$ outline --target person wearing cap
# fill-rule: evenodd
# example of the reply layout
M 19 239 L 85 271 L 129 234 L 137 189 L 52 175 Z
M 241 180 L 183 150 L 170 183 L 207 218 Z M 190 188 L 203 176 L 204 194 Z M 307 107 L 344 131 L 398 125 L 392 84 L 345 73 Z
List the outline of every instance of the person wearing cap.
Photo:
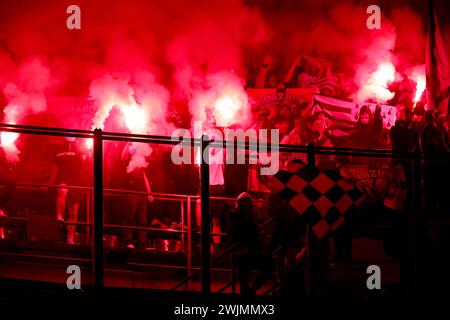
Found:
M 237 198 L 235 207 L 228 212 L 227 219 L 228 240 L 231 246 L 237 244 L 236 251 L 239 281 L 241 294 L 255 294 L 256 292 L 270 276 L 271 272 L 271 257 L 263 254 L 263 245 L 260 238 L 260 234 L 253 212 L 253 205 L 252 198 L 249 193 L 243 192 Z M 252 267 L 257 268 L 258 276 L 250 288 L 249 284 L 250 272 Z

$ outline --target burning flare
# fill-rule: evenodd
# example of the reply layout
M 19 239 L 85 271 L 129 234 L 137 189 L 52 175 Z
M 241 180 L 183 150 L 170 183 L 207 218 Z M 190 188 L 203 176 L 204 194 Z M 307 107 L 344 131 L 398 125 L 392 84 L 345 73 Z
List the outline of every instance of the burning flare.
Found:
M 377 69 L 372 73 L 369 76 L 358 93 L 357 96 L 358 101 L 364 102 L 368 99 L 374 99 L 380 103 L 385 102 L 393 98 L 395 94 L 388 89 L 388 85 L 395 80 L 396 69 L 393 64 L 389 61 L 384 61 L 378 65 Z
M 222 71 L 211 75 L 207 77 L 207 90 L 196 90 L 190 102 L 191 113 L 193 114 L 193 120 L 203 121 L 211 119 L 206 119 L 207 110 L 210 109 L 218 127 L 227 127 L 236 124 L 245 125 L 249 119 L 249 103 L 247 93 L 245 92 L 242 80 L 231 72 Z
M 2 148 L 4 149 L 7 160 L 11 162 L 17 162 L 18 160 L 18 150 L 14 142 L 18 139 L 19 135 L 20 134 L 13 132 L 1 132 L 0 135 L 0 139 Z
M 105 122 L 113 108 L 118 108 L 121 112 L 125 125 L 129 132 L 137 134 L 149 134 L 156 131 L 159 133 L 165 133 L 169 128 L 165 119 L 169 96 L 167 89 L 157 83 L 153 75 L 147 71 L 139 71 L 134 73 L 124 73 L 112 75 L 108 73 L 92 82 L 90 88 L 90 95 L 96 102 L 98 108 L 93 121 L 92 129 L 99 128 L 104 128 Z M 146 159 L 151 153 L 152 149 L 148 144 L 142 143 L 132 142 L 129 147 L 129 152 L 132 157 L 127 168 L 127 172 L 131 172 L 137 168 L 145 168 L 148 164 Z
M 413 68 L 409 76 L 409 78 L 415 82 L 416 82 L 416 90 L 415 95 L 413 100 L 414 104 L 414 108 L 418 102 L 419 102 L 426 87 L 426 82 L 425 65 L 421 65 Z
M 414 99 L 414 103 L 416 104 L 420 99 L 425 89 L 426 85 L 426 81 L 423 77 L 423 79 L 417 79 L 416 87 L 416 91 Z
M 2 89 L 8 103 L 4 110 L 5 117 L 4 122 L 11 124 L 21 123 L 26 116 L 46 111 L 47 103 L 45 92 L 51 83 L 51 76 L 50 69 L 37 59 L 33 59 L 20 65 L 15 72 L 14 76 Z M 5 151 L 6 157 L 9 162 L 17 162 L 19 159 L 19 151 L 16 146 L 15 143 L 19 136 L 19 133 L 7 132 L 1 132 L 1 145 Z

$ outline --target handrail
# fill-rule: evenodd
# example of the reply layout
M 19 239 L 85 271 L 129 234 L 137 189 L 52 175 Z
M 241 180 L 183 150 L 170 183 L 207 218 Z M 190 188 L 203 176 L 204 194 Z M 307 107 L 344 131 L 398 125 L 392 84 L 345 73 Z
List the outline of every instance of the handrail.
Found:
M 197 199 L 199 196 L 163 193 L 138 191 L 121 189 L 103 189 L 107 193 L 129 194 L 146 196 L 151 195 L 157 200 L 172 201 L 178 202 L 180 201 L 185 202 Z M 92 192 L 93 188 L 91 187 L 67 185 L 63 186 L 56 184 L 39 183 L 17 182 L 15 186 L 29 188 L 49 188 L 56 189 L 60 188 Z M 175 230 L 168 228 L 159 228 L 118 225 L 106 224 L 103 227 L 113 229 L 123 229 L 138 230 L 173 233 L 182 234 L 187 234 L 187 231 Z M 57 221 L 60 224 L 91 227 L 92 223 L 69 221 Z M 22 222 L 24 223 L 29 219 L 25 218 L 19 217 L 1 216 L 0 220 Z M 230 197 L 210 197 L 211 199 L 229 201 L 235 201 L 235 199 Z M 226 236 L 226 233 L 213 233 L 212 231 L 211 236 Z M 264 199 L 254 199 L 254 202 L 264 202 Z M 271 218 L 263 224 L 267 224 L 275 218 Z
M 66 136 L 82 138 L 93 138 L 94 132 L 95 131 L 49 127 L 23 125 L 0 123 L 0 131 L 14 132 L 28 134 L 33 134 L 55 136 Z M 119 141 L 141 142 L 177 145 L 200 146 L 201 139 L 197 139 L 187 138 L 180 141 L 175 140 L 168 136 L 125 133 L 110 132 L 102 131 L 102 140 Z
M 194 277 L 195 277 L 201 273 L 202 271 L 201 267 L 200 269 L 190 275 L 189 275 L 177 284 L 177 285 L 170 289 L 172 291 L 176 290 L 188 281 Z M 215 261 L 219 260 L 223 256 L 236 248 L 238 244 L 236 243 L 235 243 L 213 259 Z
M 141 191 L 122 189 L 105 188 L 104 192 L 108 194 L 118 193 L 127 194 L 139 195 L 146 196 L 151 195 L 155 198 L 160 200 L 175 201 L 173 198 L 178 198 L 176 201 L 187 201 L 187 198 L 191 198 L 191 201 L 200 199 L 199 195 L 173 194 L 169 193 L 151 192 Z M 17 182 L 16 186 L 43 188 L 50 188 L 55 189 L 62 188 L 66 189 L 83 190 L 88 191 L 92 193 L 93 187 L 67 185 L 63 186 L 56 184 L 37 183 L 21 182 Z M 232 197 L 214 196 L 210 196 L 210 199 L 214 200 L 235 201 L 236 199 Z M 253 202 L 257 203 L 266 201 L 263 199 L 253 199 Z
M 19 217 L 1 216 L 0 217 L 0 222 L 4 221 L 9 222 L 28 223 L 28 218 Z M 57 223 L 59 224 L 66 225 L 73 225 L 78 226 L 91 227 L 91 224 L 85 222 L 65 221 L 59 221 L 58 219 Z
M 217 291 L 217 293 L 221 293 L 228 288 L 234 284 L 235 280 L 236 279 L 233 279 L 230 281 L 225 285 Z M 279 251 L 284 248 L 284 246 L 280 246 L 270 253 L 272 257 L 278 255 Z M 276 288 L 280 286 L 279 282 L 275 283 L 273 287 L 271 287 L 268 291 L 263 293 L 262 295 L 265 295 L 276 289 Z M 232 272 L 236 272 L 233 269 L 232 267 Z
M 16 186 L 22 187 L 35 188 L 44 188 L 61 189 L 59 188 L 66 189 L 81 190 L 88 191 L 92 191 L 93 187 L 80 186 L 66 185 L 62 186 L 58 184 L 35 183 L 33 182 L 24 182 L 18 181 L 17 183 L 16 181 Z
M 148 227 L 132 226 L 118 225 L 108 224 L 104 224 L 104 228 L 111 229 L 120 229 L 146 231 L 153 231 L 162 233 L 183 234 L 187 234 L 187 231 L 173 229 L 171 228 L 158 228 Z
M 276 259 L 279 259 L 281 254 L 282 254 L 282 250 L 286 248 L 286 246 L 284 245 L 280 245 L 271 252 L 271 256 Z M 272 292 L 276 289 L 281 285 L 279 281 L 276 281 L 273 285 L 273 286 L 269 288 L 269 289 L 262 293 L 263 297 L 265 295 L 267 295 Z
M 321 154 L 331 154 L 338 155 L 375 157 L 402 158 L 412 159 L 417 157 L 422 158 L 428 154 L 421 152 L 400 151 L 385 149 L 365 149 L 341 147 L 316 147 L 316 153 Z M 184 138 L 180 141 L 169 136 L 122 133 L 104 131 L 102 134 L 102 139 L 111 141 L 116 140 L 136 142 L 141 142 L 177 145 L 186 145 L 198 147 L 201 145 L 201 139 L 197 138 Z M 93 131 L 61 128 L 22 125 L 0 123 L 0 131 L 5 131 L 21 133 L 60 136 L 68 136 L 86 138 L 93 138 Z M 245 142 L 221 140 L 214 140 L 209 145 L 216 148 L 233 146 L 235 148 L 249 150 L 263 150 L 268 151 L 272 150 L 280 152 L 289 152 L 294 153 L 296 152 L 307 153 L 307 147 L 303 145 L 297 145 L 279 144 L 272 146 L 270 142 L 260 145 L 246 141 Z M 433 155 L 440 155 L 442 154 L 433 153 Z M 442 155 L 448 155 L 448 153 L 443 153 Z
M 186 231 L 173 229 L 171 228 L 160 228 L 148 227 L 134 226 L 122 225 L 104 224 L 104 227 L 108 229 L 123 229 L 130 230 L 149 231 L 153 231 L 158 233 L 185 234 L 188 232 Z M 27 223 L 29 218 L 18 217 L 0 216 L 0 222 L 4 221 L 9 222 L 13 222 Z M 67 221 L 56 221 L 62 225 L 71 225 L 87 227 L 91 227 L 90 223 L 83 222 Z M 220 236 L 220 234 L 211 234 L 215 236 Z
M 71 129 L 66 128 L 50 127 L 44 126 L 24 125 L 16 124 L 0 123 L 0 128 L 11 128 L 29 130 L 50 131 L 56 132 L 71 133 L 94 134 L 93 133 L 93 132 L 89 130 Z
M 232 280 L 230 281 L 224 286 L 218 290 L 217 291 L 216 293 L 221 293 L 231 286 L 233 285 L 234 281 L 235 280 Z
M 260 295 L 264 295 L 263 296 L 267 295 L 275 290 L 282 285 L 278 282 L 277 281 L 274 285 Z
M 169 201 L 173 201 L 192 202 L 192 198 L 194 201 L 199 196 L 183 195 L 174 194 L 139 192 L 141 191 L 114 189 L 104 189 L 105 192 L 112 193 L 122 193 L 142 195 L 165 196 L 165 198 L 158 198 L 161 199 L 165 199 Z M 103 227 L 110 229 L 110 228 L 121 229 L 141 230 L 159 232 L 182 234 L 186 234 L 188 232 L 184 230 L 178 230 L 146 227 L 126 226 L 106 224 Z M 20 187 L 55 188 L 61 188 L 61 186 L 55 184 L 33 183 L 20 182 L 16 184 Z M 88 192 L 92 192 L 92 187 L 74 186 L 63 186 L 67 189 L 83 190 Z M 59 221 L 59 224 L 76 225 L 92 227 L 90 223 Z M 0 220 L 26 222 L 28 218 L 4 217 Z M 216 261 L 220 259 L 234 249 L 236 245 L 229 248 L 213 259 Z M 234 201 L 234 198 L 226 197 L 210 197 L 213 199 L 230 201 L 230 200 Z M 187 279 L 180 284 L 180 286 L 185 282 L 201 273 L 201 268 Z M 226 233 L 211 233 L 211 236 L 226 236 Z M 271 222 L 275 218 L 271 218 L 264 223 L 265 225 Z M 255 199 L 254 202 L 263 202 L 266 200 L 260 199 Z M 168 197 L 181 198 L 177 200 L 168 198 Z
M 38 254 L 28 253 L 1 252 L 0 251 L 0 256 L 7 256 L 25 258 L 34 258 L 54 260 L 59 260 L 78 261 L 86 263 L 91 263 L 92 261 L 91 259 L 85 258 L 72 257 L 57 255 L 59 256 L 54 256 Z M 180 270 L 184 270 L 188 267 L 166 264 L 153 264 L 133 262 L 127 262 L 127 266 L 137 267 L 158 268 L 173 269 Z M 211 271 L 221 271 L 225 272 L 230 270 L 229 269 L 219 268 L 212 268 Z M 191 267 L 197 270 L 202 269 L 199 267 Z
M 415 170 L 413 191 L 417 190 L 413 199 L 420 199 L 420 180 L 421 176 L 420 169 L 420 160 L 432 155 L 442 155 L 446 162 L 449 158 L 449 153 L 433 153 L 427 154 L 419 152 L 403 152 L 392 150 L 376 150 L 328 147 L 316 147 L 312 143 L 306 147 L 293 145 L 262 143 L 258 146 L 258 140 L 241 142 L 229 141 L 211 141 L 203 135 L 202 139 L 120 133 L 107 132 L 97 129 L 93 131 L 7 124 L 0 124 L 0 131 L 4 131 L 51 136 L 68 136 L 93 139 L 93 148 L 94 186 L 93 190 L 94 218 L 93 225 L 94 229 L 93 252 L 93 270 L 95 274 L 94 281 L 99 290 L 103 288 L 103 245 L 102 241 L 103 229 L 103 207 L 104 191 L 108 192 L 103 186 L 103 141 L 130 141 L 142 143 L 150 143 L 166 145 L 185 145 L 191 147 L 200 147 L 203 154 L 209 147 L 228 148 L 250 150 L 264 150 L 274 152 L 306 153 L 308 157 L 307 165 L 315 168 L 316 160 L 316 155 L 321 154 L 383 158 L 396 159 L 412 159 Z M 202 267 L 206 275 L 202 284 L 204 292 L 210 292 L 210 276 L 209 271 L 211 262 L 209 248 L 210 237 L 208 204 L 213 197 L 209 197 L 209 164 L 206 160 L 201 162 L 201 182 L 202 190 L 201 197 L 192 196 L 186 198 L 189 204 L 191 199 L 201 199 L 203 227 L 202 248 Z M 413 219 L 413 231 L 417 226 L 417 219 Z M 417 204 L 413 209 L 413 215 L 417 215 Z M 142 195 L 150 195 L 150 193 L 141 192 Z
M 235 243 L 222 252 L 212 260 L 215 261 L 215 262 L 219 260 L 224 256 L 235 249 L 238 245 L 238 243 Z M 174 287 L 170 290 L 175 290 L 181 286 L 189 280 L 194 277 L 201 273 L 201 269 L 188 276 L 179 283 Z M 277 218 L 272 217 L 267 220 L 263 223 L 263 227 L 275 220 Z M 232 285 L 234 281 L 231 281 L 230 286 Z M 222 289 L 225 290 L 226 288 Z M 234 271 L 235 270 L 231 271 L 234 272 Z

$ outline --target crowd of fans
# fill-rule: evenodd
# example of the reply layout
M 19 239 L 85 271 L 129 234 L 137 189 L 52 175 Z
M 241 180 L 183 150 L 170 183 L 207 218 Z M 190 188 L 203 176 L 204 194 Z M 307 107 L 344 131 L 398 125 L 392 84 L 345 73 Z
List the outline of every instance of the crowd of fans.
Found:
M 254 128 L 261 128 L 265 129 L 276 128 L 280 130 L 280 138 L 283 143 L 303 145 L 312 142 L 322 146 L 340 146 L 369 149 L 390 149 L 402 151 L 448 152 L 449 146 L 449 126 L 450 120 L 447 115 L 438 114 L 428 111 L 426 116 L 424 103 L 419 101 L 417 105 L 412 103 L 415 87 L 408 79 L 403 79 L 401 85 L 393 83 L 392 90 L 397 94 L 387 103 L 396 106 L 397 116 L 396 122 L 390 131 L 383 128 L 383 121 L 380 107 L 373 112 L 368 106 L 361 106 L 355 129 L 343 138 L 333 136 L 330 131 L 332 124 L 325 114 L 315 112 L 311 102 L 307 102 L 298 109 L 287 104 L 280 104 L 276 111 L 257 110 L 255 114 L 255 123 Z M 356 89 L 349 86 L 342 76 L 336 75 L 331 71 L 330 63 L 313 57 L 302 55 L 296 59 L 283 77 L 278 70 L 279 66 L 271 56 L 264 57 L 262 65 L 256 72 L 255 76 L 248 83 L 248 88 L 312 88 L 317 94 L 346 99 Z M 430 127 L 423 132 L 426 127 Z
M 443 117 L 430 110 L 425 111 L 423 102 L 417 105 L 398 103 L 396 107 L 397 118 L 394 126 L 389 129 L 384 126 L 379 105 L 374 110 L 365 105 L 360 108 L 357 119 L 352 127 L 343 135 L 335 135 L 333 129 L 333 120 L 325 113 L 315 108 L 313 99 L 305 99 L 301 105 L 280 104 L 271 109 L 253 110 L 253 129 L 279 129 L 280 144 L 297 145 L 306 145 L 313 142 L 316 146 L 333 147 L 346 147 L 368 149 L 391 149 L 397 151 L 422 151 L 428 154 L 427 159 L 423 167 L 427 203 L 435 203 L 444 197 L 445 184 L 449 180 L 448 168 L 438 163 L 442 155 L 448 154 L 450 145 L 449 132 L 449 117 Z M 129 146 L 111 143 L 105 148 L 106 186 L 112 188 L 127 189 L 148 192 L 151 184 L 153 192 L 189 194 L 194 195 L 199 191 L 199 183 L 184 184 L 185 180 L 198 181 L 199 173 L 195 165 L 174 165 L 170 159 L 170 150 L 166 148 L 154 148 L 148 160 L 149 166 L 138 173 L 126 173 L 126 164 L 130 157 Z M 90 150 L 83 149 L 81 141 L 58 143 L 54 139 L 27 137 L 18 140 L 21 160 L 17 165 L 20 180 L 57 183 L 72 185 L 71 181 L 79 181 L 86 166 L 82 166 L 71 160 L 71 156 L 85 154 L 84 159 L 89 159 Z M 292 87 L 309 88 L 322 95 L 337 96 L 345 96 L 342 85 L 330 70 L 330 64 L 304 55 L 295 60 L 283 80 L 273 70 L 273 59 L 267 56 L 250 87 L 261 88 L 279 88 Z M 234 196 L 245 191 L 257 193 L 267 191 L 255 175 L 255 167 L 251 165 L 228 165 L 224 163 L 211 165 L 210 183 L 212 196 Z M 133 224 L 148 225 L 148 221 L 156 221 L 157 226 L 172 226 L 178 218 L 173 205 L 165 204 L 153 207 L 154 219 L 150 220 L 141 218 L 144 214 L 123 218 Z M 348 163 L 369 165 L 376 164 L 386 165 L 387 161 L 356 157 L 351 158 L 347 157 L 327 155 L 317 155 L 316 164 L 320 169 L 336 169 L 342 164 Z M 67 196 L 67 189 L 61 189 L 56 200 L 56 216 L 61 220 L 66 205 L 62 200 L 68 198 L 70 203 L 75 197 Z M 279 168 L 283 169 L 288 162 L 296 158 L 306 162 L 305 154 L 295 154 L 281 153 Z M 408 181 L 411 177 L 411 170 L 404 160 L 392 159 L 392 167 L 403 166 Z M 224 209 L 222 204 L 216 203 L 213 207 L 213 219 L 216 225 L 220 224 L 221 213 Z M 126 204 L 141 212 L 147 212 L 147 203 L 134 202 Z M 58 168 L 62 178 L 56 176 L 50 177 L 50 171 L 42 168 L 53 166 Z M 110 123 L 116 126 L 121 116 L 113 112 L 111 117 L 116 117 Z M 35 146 L 39 146 L 44 152 L 36 155 Z M 208 126 L 215 126 L 214 120 L 209 117 Z M 70 209 L 72 219 L 76 219 L 75 209 Z M 113 212 L 122 205 L 111 205 Z M 133 242 L 129 232 L 126 237 L 128 242 Z M 79 151 L 68 150 L 73 146 L 78 146 Z M 224 156 L 224 153 L 217 153 L 215 157 Z M 9 166 L 3 158 L 4 168 Z M 114 132 L 117 128 L 105 128 Z
M 425 108 L 424 104 L 412 105 L 411 101 L 396 104 L 396 122 L 389 130 L 384 126 L 380 105 L 373 112 L 369 106 L 363 105 L 353 126 L 343 135 L 337 136 L 332 132 L 333 124 L 327 114 L 314 108 L 314 100 L 306 100 L 300 107 L 282 103 L 272 110 L 255 110 L 253 129 L 279 129 L 280 144 L 303 145 L 313 143 L 317 146 L 330 147 L 347 147 L 363 149 L 389 149 L 406 152 L 424 152 L 425 156 L 422 162 L 425 209 L 429 212 L 446 212 L 448 205 L 447 185 L 450 178 L 448 159 L 450 144 L 450 117 L 445 117 Z M 263 244 L 258 226 L 269 215 L 278 218 L 272 234 L 271 250 L 289 243 L 284 253 L 294 265 L 304 257 L 304 226 L 297 221 L 298 214 L 290 212 L 292 208 L 270 195 L 254 174 L 256 168 L 248 163 L 228 165 L 224 162 L 210 165 L 210 196 L 239 196 L 235 205 L 219 200 L 211 200 L 211 210 L 213 232 L 227 231 L 228 243 L 214 236 L 214 245 L 238 243 L 238 256 L 239 277 L 243 293 L 255 293 L 270 274 L 271 263 Z M 13 197 L 16 181 L 36 182 L 59 186 L 48 193 L 52 203 L 51 210 L 59 221 L 75 222 L 80 220 L 78 213 L 83 194 L 66 186 L 92 186 L 90 171 L 92 156 L 79 140 L 37 137 L 20 138 L 18 144 L 22 153 L 20 162 L 13 167 L 2 158 L 0 177 L 3 188 L 0 199 L 0 216 L 4 216 L 8 201 Z M 175 165 L 170 158 L 171 148 L 154 147 L 146 168 L 140 168 L 128 173 L 127 165 L 134 151 L 127 142 L 109 142 L 105 144 L 104 162 L 105 187 L 144 193 L 158 192 L 191 195 L 199 195 L 199 170 L 196 164 Z M 319 61 L 312 62 L 310 57 L 302 56 L 296 60 L 283 79 L 273 72 L 273 58 L 266 57 L 253 82 L 248 87 L 282 89 L 287 87 L 310 88 L 315 92 L 324 95 L 337 97 L 346 95 L 338 78 L 331 73 L 329 65 Z M 123 196 L 110 194 L 105 197 L 105 223 L 130 226 L 174 228 L 180 228 L 178 203 L 154 201 L 153 196 L 135 195 Z M 411 162 L 405 159 L 377 160 L 360 157 L 349 157 L 326 155 L 317 155 L 316 164 L 320 169 L 336 169 L 345 163 L 372 166 L 402 167 L 409 185 L 413 179 Z M 118 233 L 124 245 L 131 249 L 136 247 L 145 248 L 151 235 L 146 231 L 122 230 Z M 280 157 L 280 169 L 295 158 L 306 162 L 305 154 L 282 153 Z M 253 205 L 252 198 L 255 194 L 268 202 L 266 215 Z M 74 244 L 77 227 L 70 225 L 66 227 L 67 243 Z M 252 286 L 249 282 L 250 268 L 257 266 L 261 274 Z M 194 224 L 200 228 L 200 206 L 193 203 L 192 208 L 196 218 Z M 215 126 L 214 118 L 208 117 L 208 126 Z M 5 228 L 0 227 L 0 239 L 5 237 Z M 110 115 L 117 118 L 112 123 L 119 124 L 120 114 Z M 224 152 L 216 152 L 213 157 L 224 157 Z M 303 277 L 290 274 L 298 281 Z M 11 167 L 16 174 L 11 175 Z M 36 153 L 37 148 L 44 152 Z M 112 131 L 116 128 L 105 128 Z

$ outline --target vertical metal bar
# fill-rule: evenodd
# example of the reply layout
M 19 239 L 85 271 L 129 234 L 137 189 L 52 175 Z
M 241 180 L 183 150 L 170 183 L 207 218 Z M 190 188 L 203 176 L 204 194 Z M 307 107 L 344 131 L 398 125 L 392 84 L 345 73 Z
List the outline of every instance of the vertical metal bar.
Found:
M 187 207 L 187 275 L 191 277 L 192 267 L 192 219 L 191 215 L 192 215 L 191 205 L 192 205 L 190 196 L 188 196 L 186 201 Z M 187 285 L 188 291 L 189 289 L 189 285 L 190 281 L 188 279 Z
M 184 208 L 185 203 L 184 199 L 183 199 L 179 201 L 180 207 L 180 218 L 181 230 L 185 231 L 185 206 Z M 185 233 L 181 234 L 181 239 L 183 249 L 185 246 Z
M 233 250 L 231 254 L 232 273 L 232 285 L 231 283 L 232 289 L 232 293 L 235 294 L 236 292 L 236 256 Z
M 210 251 L 211 241 L 211 234 L 209 203 L 209 150 L 208 146 L 210 141 L 206 135 L 202 136 L 201 153 L 202 160 L 201 164 L 201 229 L 202 257 L 201 261 L 202 279 L 202 292 L 207 294 L 211 292 L 211 255 Z
M 313 167 L 317 166 L 316 165 L 316 151 L 315 146 L 313 143 L 309 143 L 307 146 L 307 154 L 308 166 Z
M 91 233 L 92 235 L 91 228 L 92 228 L 91 224 L 92 218 L 91 220 L 92 209 L 91 211 L 92 201 L 92 191 L 88 191 L 86 194 L 86 221 L 87 225 L 86 230 L 86 236 L 84 239 L 85 242 L 86 240 L 88 244 L 89 243 L 89 239 L 91 239 Z
M 312 295 L 312 289 L 311 264 L 311 250 L 310 235 L 311 229 L 310 231 L 310 226 L 309 223 L 306 227 L 306 240 L 305 244 L 306 250 L 306 291 L 308 295 Z
M 305 242 L 307 252 L 306 259 L 307 268 L 306 281 L 306 288 L 308 295 L 312 295 L 314 291 L 313 288 L 312 269 L 311 252 L 312 248 L 311 243 L 311 228 L 309 224 L 307 224 L 306 229 L 306 244 Z M 316 165 L 316 151 L 315 146 L 312 142 L 307 145 L 307 154 L 308 166 L 313 169 Z
M 104 284 L 103 271 L 104 271 L 103 262 L 103 148 L 102 129 L 95 129 L 94 132 L 93 157 L 94 175 L 94 210 L 93 233 L 93 243 L 92 247 L 94 286 L 97 289 L 102 289 Z
M 411 251 L 412 267 L 411 274 L 412 278 L 411 280 L 412 292 L 415 296 L 418 292 L 418 277 L 419 269 L 418 263 L 420 263 L 419 253 L 418 251 L 420 247 L 418 244 L 420 237 L 421 231 L 418 226 L 422 224 L 418 220 L 421 209 L 421 164 L 420 157 L 417 155 L 415 155 L 412 162 L 412 197 L 411 220 Z

